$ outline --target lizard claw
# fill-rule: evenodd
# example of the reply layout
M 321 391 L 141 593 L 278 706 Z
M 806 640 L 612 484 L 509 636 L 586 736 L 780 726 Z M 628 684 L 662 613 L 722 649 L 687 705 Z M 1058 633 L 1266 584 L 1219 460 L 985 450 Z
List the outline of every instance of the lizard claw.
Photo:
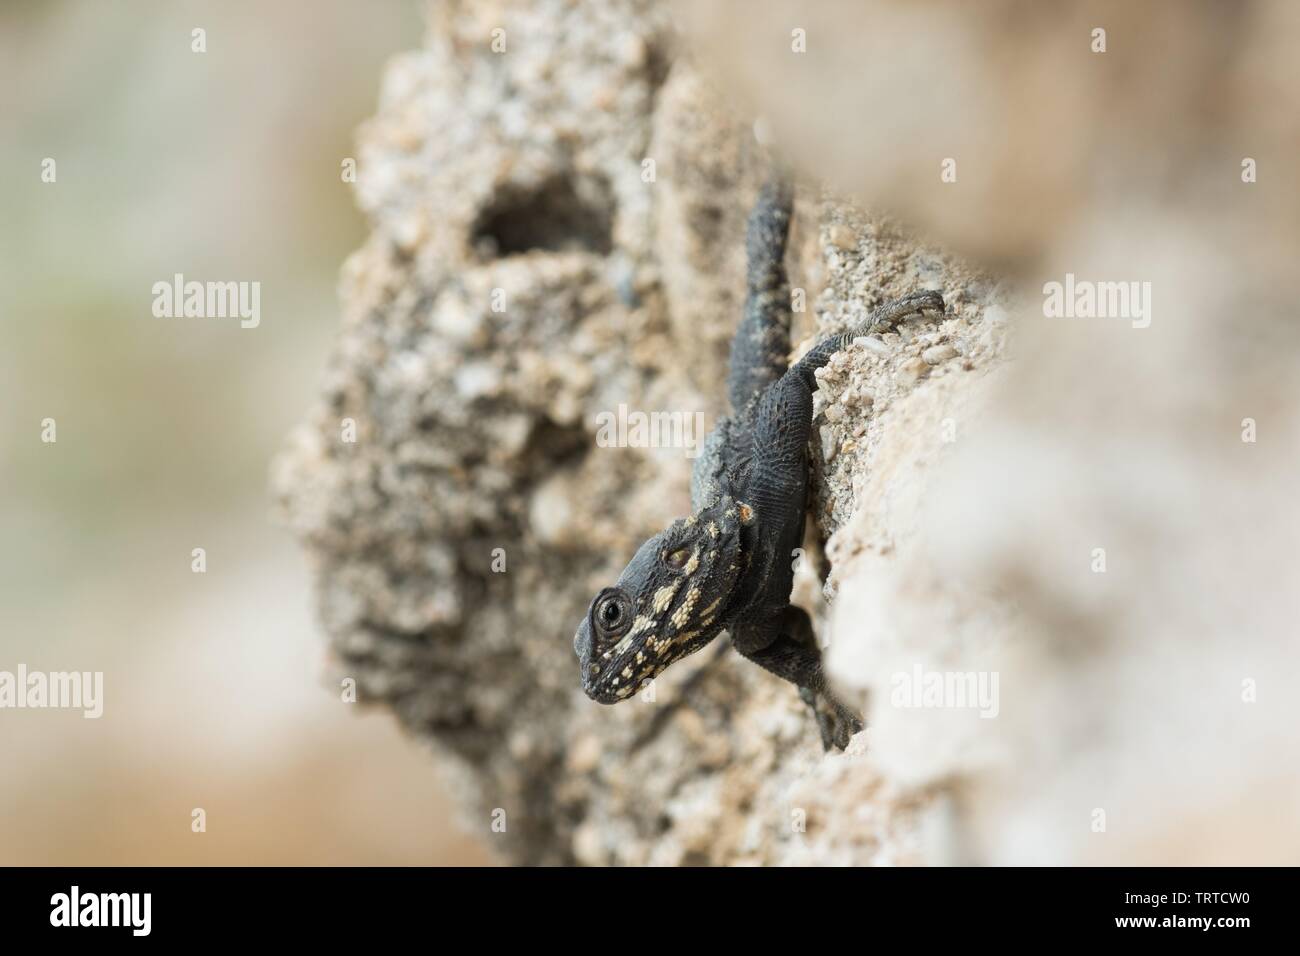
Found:
M 839 702 L 828 693 L 819 694 L 810 688 L 800 688 L 800 696 L 813 712 L 821 735 L 824 750 L 828 752 L 834 749 L 845 750 L 853 736 L 864 728 L 863 720 L 855 711 Z

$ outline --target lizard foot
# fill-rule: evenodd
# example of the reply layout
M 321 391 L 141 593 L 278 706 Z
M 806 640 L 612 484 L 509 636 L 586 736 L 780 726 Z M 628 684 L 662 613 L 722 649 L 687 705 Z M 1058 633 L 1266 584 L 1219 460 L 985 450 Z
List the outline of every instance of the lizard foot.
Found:
M 810 688 L 800 687 L 800 697 L 812 710 L 820 732 L 824 749 L 827 753 L 834 748 L 841 750 L 846 749 L 852 737 L 864 728 L 864 723 L 860 716 L 850 708 L 842 704 L 828 693 L 818 693 Z
M 924 290 L 884 304 L 874 312 L 868 321 L 868 331 L 880 331 L 891 329 L 902 319 L 909 315 L 926 311 L 936 311 L 942 313 L 946 311 L 944 299 L 939 292 L 932 290 Z

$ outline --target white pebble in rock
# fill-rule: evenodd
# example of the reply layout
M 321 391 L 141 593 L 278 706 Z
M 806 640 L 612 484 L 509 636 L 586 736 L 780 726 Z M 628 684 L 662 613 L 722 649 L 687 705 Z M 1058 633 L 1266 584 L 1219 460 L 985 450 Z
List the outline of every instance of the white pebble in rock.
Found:
M 557 476 L 546 482 L 535 491 L 529 507 L 529 523 L 536 537 L 544 544 L 555 546 L 571 543 L 575 514 L 570 489 L 563 478 Z
M 920 357 L 914 357 L 901 366 L 898 375 L 899 380 L 905 382 L 914 382 L 926 376 L 929 372 L 929 367 Z
M 828 463 L 833 460 L 838 449 L 838 447 L 834 439 L 834 431 L 829 427 L 823 426 L 819 430 L 823 453 L 824 460 Z
M 925 349 L 922 355 L 922 359 L 928 364 L 932 366 L 937 365 L 954 357 L 958 354 L 957 350 L 950 345 L 938 345 Z
M 468 400 L 495 393 L 500 385 L 500 374 L 494 366 L 486 362 L 470 362 L 462 366 L 454 375 L 454 385 L 457 392 L 461 397 Z
M 884 355 L 889 353 L 890 349 L 885 344 L 882 340 L 873 336 L 859 336 L 853 339 L 853 344 L 864 347 L 878 354 Z

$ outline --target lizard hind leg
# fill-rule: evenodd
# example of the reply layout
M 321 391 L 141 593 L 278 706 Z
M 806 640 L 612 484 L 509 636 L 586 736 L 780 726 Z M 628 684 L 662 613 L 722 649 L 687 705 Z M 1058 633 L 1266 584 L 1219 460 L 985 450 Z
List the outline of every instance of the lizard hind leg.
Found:
M 769 632 L 774 635 L 769 641 L 755 638 L 764 631 L 747 631 L 733 635 L 733 643 L 742 655 L 776 675 L 796 685 L 802 699 L 809 705 L 817 722 L 824 749 L 845 749 L 853 735 L 863 729 L 863 721 L 856 712 L 836 699 L 829 689 L 823 668 L 820 650 L 816 642 L 810 618 L 804 609 L 789 604 L 780 614 Z

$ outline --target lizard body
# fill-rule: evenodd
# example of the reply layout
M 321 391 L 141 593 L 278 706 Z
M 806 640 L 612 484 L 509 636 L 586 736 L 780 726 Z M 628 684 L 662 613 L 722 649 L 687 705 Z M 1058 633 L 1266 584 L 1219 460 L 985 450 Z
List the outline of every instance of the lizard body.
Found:
M 922 291 L 881 306 L 861 329 L 822 340 L 797 362 L 789 366 L 790 292 L 783 262 L 792 208 L 790 185 L 776 179 L 765 186 L 750 216 L 747 234 L 747 293 L 743 317 L 732 343 L 728 387 L 734 415 L 722 419 L 706 439 L 692 472 L 692 515 L 677 520 L 642 545 L 614 584 L 596 594 L 574 638 L 584 692 L 595 701 L 611 704 L 630 697 L 647 680 L 727 631 L 737 652 L 795 685 L 816 716 L 824 746 L 843 748 L 862 725 L 860 717 L 830 694 L 808 613 L 791 603 L 794 553 L 803 540 L 809 483 L 808 444 L 812 427 L 814 372 L 854 339 L 923 309 L 945 309 L 939 292 Z

